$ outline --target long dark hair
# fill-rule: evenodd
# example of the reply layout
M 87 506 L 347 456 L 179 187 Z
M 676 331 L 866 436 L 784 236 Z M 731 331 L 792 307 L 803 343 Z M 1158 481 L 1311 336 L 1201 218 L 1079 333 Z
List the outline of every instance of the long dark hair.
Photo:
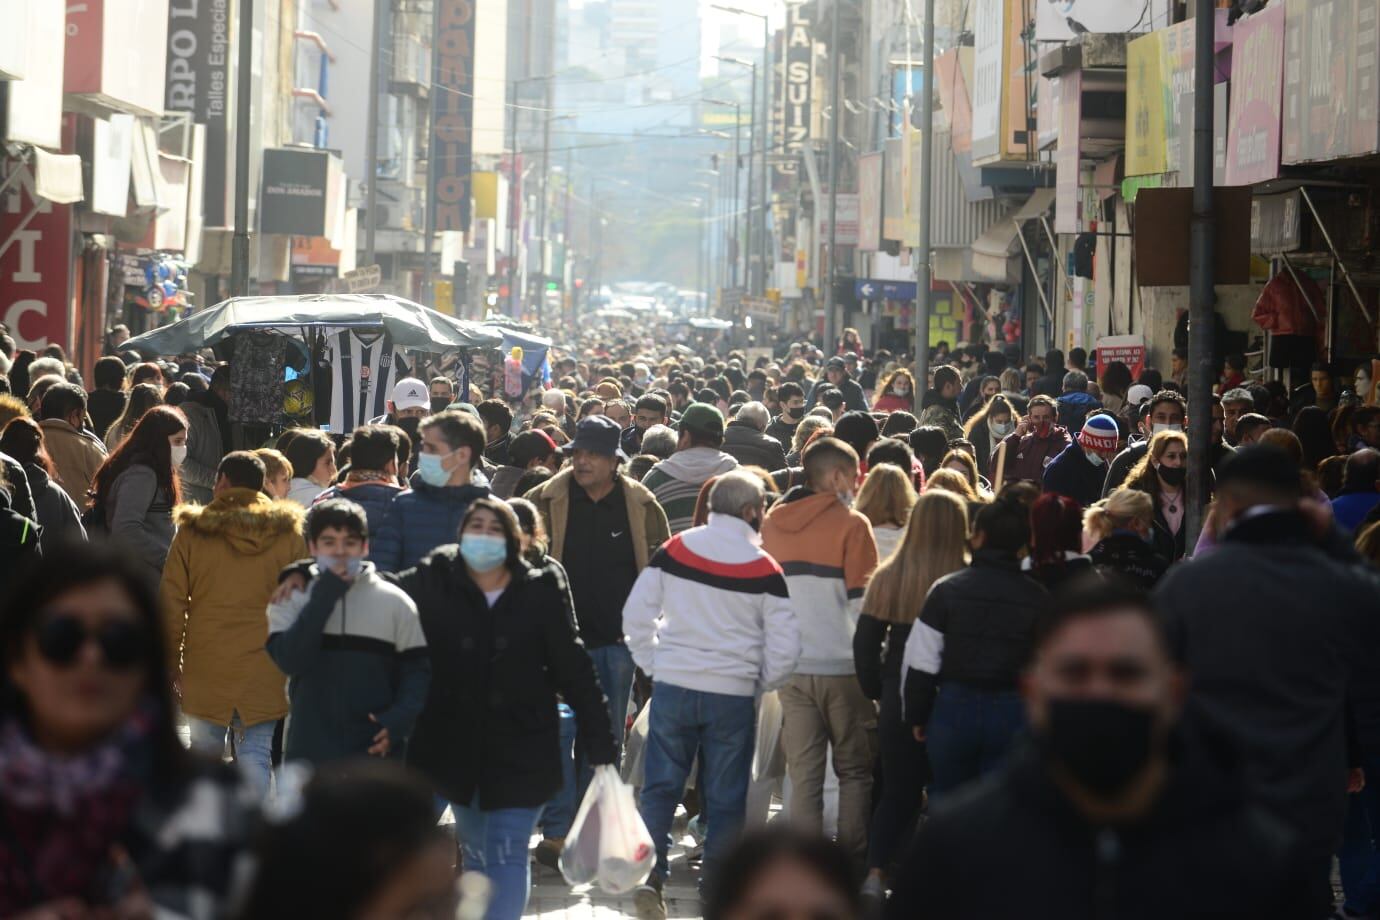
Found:
M 38 423 L 26 416 L 20 416 L 11 420 L 0 435 L 0 452 L 8 455 L 24 465 L 32 464 L 42 469 L 52 478 L 58 478 L 56 468 L 46 450 L 42 430 Z
M 132 387 L 124 408 L 119 416 L 112 422 L 108 431 L 132 431 L 142 416 L 155 407 L 164 404 L 164 398 L 162 392 L 155 384 L 141 383 Z
M 10 666 L 24 654 L 27 640 L 37 626 L 40 612 L 58 598 L 79 587 L 112 580 L 125 592 L 138 612 L 147 645 L 142 666 L 144 674 L 144 694 L 157 704 L 158 715 L 152 736 L 154 760 L 154 790 L 160 789 L 159 780 L 171 779 L 182 773 L 190 762 L 175 733 L 172 698 L 167 674 L 162 622 L 153 583 L 116 547 L 108 544 L 66 543 L 44 552 L 12 584 L 0 610 L 0 657 L 5 667 L 0 676 L 0 721 L 30 718 L 23 694 L 9 679 Z
M 520 549 L 521 541 L 521 526 L 513 509 L 504 501 L 489 497 L 482 497 L 473 501 L 468 508 L 457 531 L 457 543 L 471 518 L 479 511 L 486 510 L 494 514 L 504 529 L 507 548 L 506 567 L 515 574 L 522 570 L 523 562 Z
M 172 463 L 169 437 L 188 430 L 188 420 L 178 408 L 163 405 L 154 407 L 144 414 L 129 435 L 106 460 L 95 475 L 92 487 L 93 503 L 104 501 L 109 497 L 111 487 L 118 476 L 133 463 L 142 463 L 152 468 L 158 483 L 167 491 L 171 503 L 176 505 L 181 499 L 179 474 Z
M 821 836 L 807 833 L 775 821 L 762 829 L 744 834 L 725 855 L 715 880 L 702 907 L 705 920 L 721 920 L 734 912 L 750 894 L 753 888 L 771 868 L 782 862 L 793 862 L 805 868 L 820 882 L 840 897 L 850 907 L 848 916 L 856 918 L 862 915 L 859 892 L 860 883 L 851 860 L 840 845 Z

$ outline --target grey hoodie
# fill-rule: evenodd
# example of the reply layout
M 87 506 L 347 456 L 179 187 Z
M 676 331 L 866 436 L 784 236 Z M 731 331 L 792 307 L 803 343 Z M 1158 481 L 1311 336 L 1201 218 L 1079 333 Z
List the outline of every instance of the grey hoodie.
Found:
M 653 493 L 666 514 L 672 536 L 692 527 L 696 501 L 703 483 L 710 478 L 736 469 L 740 465 L 734 457 L 715 448 L 694 447 L 679 451 L 654 465 L 641 482 Z

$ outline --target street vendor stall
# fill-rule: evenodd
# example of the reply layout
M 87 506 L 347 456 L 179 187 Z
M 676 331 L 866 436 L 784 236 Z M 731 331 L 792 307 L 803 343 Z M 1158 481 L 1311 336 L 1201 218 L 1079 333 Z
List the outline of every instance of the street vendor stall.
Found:
M 125 345 L 145 356 L 182 355 L 210 347 L 230 365 L 229 419 L 254 431 L 244 439 L 251 444 L 258 435 L 289 424 L 316 426 L 340 435 L 385 414 L 393 383 L 412 372 L 425 356 L 500 345 L 501 331 L 450 317 L 403 298 L 379 294 L 328 294 L 233 298 L 130 340 Z

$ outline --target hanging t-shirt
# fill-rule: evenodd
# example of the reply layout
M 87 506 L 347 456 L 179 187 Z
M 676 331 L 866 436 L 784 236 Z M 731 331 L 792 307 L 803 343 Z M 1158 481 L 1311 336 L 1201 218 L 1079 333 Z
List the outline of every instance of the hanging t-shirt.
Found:
M 278 421 L 283 414 L 285 374 L 288 341 L 284 336 L 258 333 L 244 333 L 235 338 L 233 359 L 230 364 L 230 382 L 229 418 L 233 421 L 252 423 L 270 423 Z
M 387 414 L 387 401 L 397 380 L 406 376 L 407 370 L 400 353 L 395 350 L 386 331 L 372 332 L 345 330 L 327 336 L 327 354 L 331 365 L 332 387 L 330 429 L 332 433 L 347 434 L 372 419 Z

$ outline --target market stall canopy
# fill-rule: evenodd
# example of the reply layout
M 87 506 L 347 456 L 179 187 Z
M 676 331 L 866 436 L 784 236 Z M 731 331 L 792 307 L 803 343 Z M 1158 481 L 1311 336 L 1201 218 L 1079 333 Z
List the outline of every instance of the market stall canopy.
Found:
M 147 356 L 177 355 L 212 346 L 238 331 L 279 329 L 289 331 L 305 328 L 355 328 L 384 327 L 397 347 L 434 350 L 500 346 L 503 332 L 495 328 L 458 320 L 405 299 L 383 294 L 325 294 L 231 298 L 184 319 L 130 339 L 124 346 Z
M 688 320 L 690 327 L 701 330 L 727 330 L 732 328 L 733 324 L 729 321 L 717 318 L 701 317 L 693 317 Z

